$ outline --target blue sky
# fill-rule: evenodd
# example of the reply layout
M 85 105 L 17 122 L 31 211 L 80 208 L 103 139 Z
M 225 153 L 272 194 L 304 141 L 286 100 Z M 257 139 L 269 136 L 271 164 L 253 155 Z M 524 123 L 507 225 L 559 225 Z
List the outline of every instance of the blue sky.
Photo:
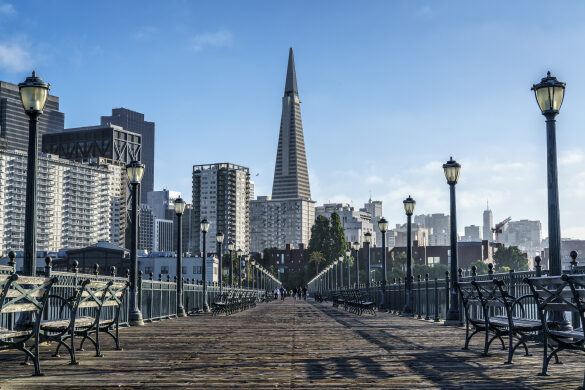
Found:
M 190 199 L 191 165 L 227 161 L 250 166 L 257 193 L 270 195 L 288 51 L 294 47 L 312 193 L 316 202 L 341 201 L 360 206 L 371 196 L 384 201 L 384 211 L 391 224 L 405 221 L 401 201 L 410 194 L 417 200 L 416 213 L 448 212 L 448 189 L 440 165 L 452 155 L 463 165 L 458 191 L 458 226 L 481 225 L 481 214 L 488 199 L 496 221 L 510 216 L 514 219 L 541 219 L 546 237 L 546 154 L 545 125 L 529 88 L 550 70 L 567 84 L 566 98 L 558 119 L 559 178 L 562 237 L 585 238 L 585 132 L 585 76 L 585 2 L 505 1 L 476 2 L 462 1 L 304 1 L 288 2 L 102 1 L 96 2 L 36 1 L 21 2 L 0 0 L 0 80 L 20 83 L 33 68 L 52 86 L 52 92 L 60 97 L 67 127 L 99 124 L 99 117 L 121 106 L 145 113 L 147 120 L 156 122 L 156 187 L 179 190 Z

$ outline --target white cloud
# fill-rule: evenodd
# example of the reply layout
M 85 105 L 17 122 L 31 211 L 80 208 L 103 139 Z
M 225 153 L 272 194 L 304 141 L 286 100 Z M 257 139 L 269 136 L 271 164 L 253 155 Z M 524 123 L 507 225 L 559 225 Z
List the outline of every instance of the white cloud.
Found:
M 0 15 L 6 15 L 11 16 L 16 14 L 16 11 L 13 5 L 12 4 L 0 2 Z
M 198 34 L 193 37 L 191 47 L 193 51 L 198 52 L 202 50 L 207 47 L 222 47 L 229 46 L 233 40 L 233 36 L 230 31 L 224 30 L 220 30 L 216 32 L 210 32 Z
M 559 159 L 559 165 L 564 166 L 569 166 L 581 164 L 585 161 L 585 157 L 582 150 L 578 149 L 572 149 L 565 151 L 561 152 Z
M 0 67 L 11 72 L 18 72 L 31 69 L 33 61 L 29 51 L 22 46 L 14 43 L 4 44 L 0 43 Z

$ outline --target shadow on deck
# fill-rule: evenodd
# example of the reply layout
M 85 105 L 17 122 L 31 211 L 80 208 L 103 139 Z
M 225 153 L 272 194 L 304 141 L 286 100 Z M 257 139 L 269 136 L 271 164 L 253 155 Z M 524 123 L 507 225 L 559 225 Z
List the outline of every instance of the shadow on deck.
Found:
M 522 388 L 541 389 L 577 388 L 580 384 L 585 364 L 573 363 L 585 361 L 582 355 L 566 357 L 564 365 L 551 365 L 548 378 L 536 376 L 540 366 L 540 351 L 534 347 L 532 357 L 516 356 L 513 366 L 503 365 L 507 353 L 496 348 L 489 357 L 480 356 L 480 339 L 473 343 L 469 351 L 461 351 L 464 335 L 463 330 L 383 313 L 359 317 L 323 304 L 287 301 L 260 304 L 256 308 L 227 317 L 203 315 L 157 322 L 138 328 L 121 329 L 124 351 L 114 351 L 112 341 L 104 337 L 103 358 L 96 358 L 89 349 L 78 354 L 80 366 L 68 366 L 66 357 L 51 358 L 52 349 L 47 346 L 42 348 L 41 368 L 46 376 L 32 377 L 32 367 L 20 365 L 21 356 L 10 352 L 1 352 L 0 388 L 60 388 L 67 387 L 90 388 L 124 387 L 263 388 L 428 388 L 455 389 L 463 388 L 502 389 Z

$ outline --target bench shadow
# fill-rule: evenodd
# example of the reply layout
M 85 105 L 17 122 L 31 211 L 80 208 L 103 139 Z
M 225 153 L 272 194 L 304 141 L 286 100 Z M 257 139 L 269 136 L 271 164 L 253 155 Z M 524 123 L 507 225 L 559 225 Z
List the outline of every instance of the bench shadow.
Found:
M 518 375 L 506 378 L 495 378 L 487 374 L 491 367 L 477 365 L 478 359 L 487 359 L 478 351 L 470 350 L 466 352 L 467 356 L 457 356 L 453 353 L 460 350 L 459 340 L 454 340 L 453 346 L 445 347 L 439 346 L 427 347 L 397 335 L 390 334 L 391 328 L 387 325 L 382 328 L 363 322 L 355 315 L 320 304 L 313 305 L 326 315 L 365 340 L 385 350 L 391 355 L 397 351 L 416 350 L 405 363 L 409 369 L 428 380 L 440 388 L 465 388 L 473 386 L 484 388 L 507 388 L 535 388 L 534 383 L 526 383 L 522 377 L 528 373 L 518 371 Z M 448 329 L 440 329 L 436 324 L 427 324 L 421 321 L 420 326 L 437 326 L 437 337 L 445 337 L 439 334 Z M 527 374 L 536 376 L 539 368 L 535 367 L 534 371 Z M 448 358 L 453 363 L 448 365 L 444 364 Z M 542 386 L 550 386 L 550 382 L 546 383 L 543 381 Z M 502 356 L 502 364 L 506 357 Z M 461 375 L 465 375 L 462 381 Z

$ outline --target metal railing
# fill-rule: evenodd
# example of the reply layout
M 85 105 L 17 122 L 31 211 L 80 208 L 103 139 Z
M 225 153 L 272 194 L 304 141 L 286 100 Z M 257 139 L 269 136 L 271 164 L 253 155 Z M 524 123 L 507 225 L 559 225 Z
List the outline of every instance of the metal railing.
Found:
M 448 271 L 444 278 L 429 278 L 428 274 L 424 276 L 420 275 L 414 276 L 412 280 L 411 310 L 414 317 L 423 319 L 438 321 L 445 319 L 449 310 L 450 278 Z M 381 282 L 372 282 L 369 287 L 365 284 L 353 285 L 350 289 L 357 289 L 375 303 L 378 309 L 396 314 L 402 314 L 406 301 L 406 287 L 403 279 L 397 279 L 385 285 L 385 293 Z M 522 281 L 527 277 L 544 276 L 548 274 L 548 270 L 542 270 L 496 273 L 491 272 L 487 274 L 463 276 L 463 271 L 459 270 L 459 281 L 464 282 L 497 279 L 504 281 L 509 290 L 510 295 L 519 298 L 526 295 L 531 295 L 529 287 Z M 348 287 L 340 287 L 329 289 L 313 285 L 309 292 L 318 292 L 329 297 L 332 292 L 348 289 Z M 524 317 L 532 319 L 538 319 L 536 304 L 527 304 L 525 308 Z M 577 267 L 571 270 L 563 271 L 568 273 L 585 272 L 585 267 Z M 464 311 L 460 298 L 459 305 L 460 323 L 464 320 Z
M 176 281 L 163 280 L 143 279 L 141 274 L 139 274 L 138 304 L 143 316 L 144 321 L 149 322 L 176 317 L 177 309 L 177 302 Z M 73 272 L 52 271 L 50 267 L 45 267 L 44 276 L 56 276 L 59 280 L 52 286 L 51 295 L 62 297 L 66 299 L 72 296 L 80 282 L 87 279 L 98 281 L 105 281 L 126 282 L 128 278 L 104 275 Z M 183 303 L 186 313 L 194 313 L 202 310 L 204 301 L 203 292 L 203 284 L 184 281 L 183 286 Z M 221 292 L 235 291 L 241 293 L 249 293 L 256 297 L 258 301 L 262 301 L 266 296 L 267 292 L 259 289 L 233 288 L 226 286 L 221 287 L 215 283 L 209 283 L 207 287 L 208 302 L 210 306 L 219 296 Z M 44 319 L 70 319 L 70 313 L 62 307 L 63 301 L 56 298 L 49 298 L 44 313 Z M 120 314 L 120 325 L 128 325 L 129 311 L 129 294 L 126 293 L 123 298 Z M 10 329 L 13 329 L 18 320 L 19 315 L 5 314 L 0 316 L 0 326 Z M 102 312 L 102 318 L 112 318 L 114 313 L 115 307 L 103 307 Z M 82 308 L 79 316 L 93 316 L 96 308 Z M 12 274 L 14 268 L 10 266 L 0 266 L 0 274 Z

